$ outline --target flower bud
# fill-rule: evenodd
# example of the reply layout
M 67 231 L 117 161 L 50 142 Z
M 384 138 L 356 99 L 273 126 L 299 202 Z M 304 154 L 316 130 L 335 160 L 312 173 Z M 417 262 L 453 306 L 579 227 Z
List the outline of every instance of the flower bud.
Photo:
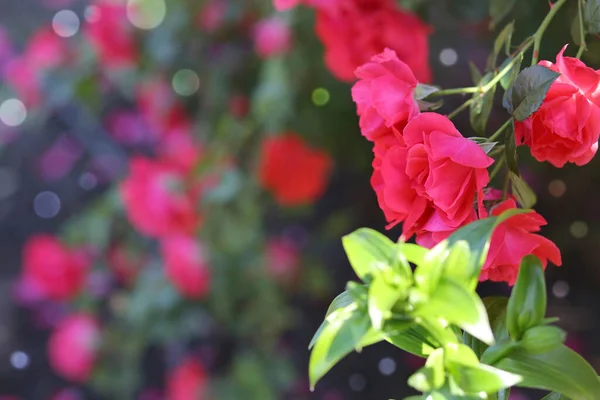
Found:
M 507 306 L 507 327 L 510 335 L 513 339 L 518 340 L 529 329 L 542 323 L 546 312 L 546 290 L 543 267 L 539 259 L 533 255 L 529 255 L 522 260 L 517 281 L 514 287 Z
M 533 354 L 544 353 L 550 351 L 565 341 L 566 337 L 566 332 L 563 330 L 555 326 L 539 326 L 529 329 L 524 333 L 520 344 L 524 349 Z

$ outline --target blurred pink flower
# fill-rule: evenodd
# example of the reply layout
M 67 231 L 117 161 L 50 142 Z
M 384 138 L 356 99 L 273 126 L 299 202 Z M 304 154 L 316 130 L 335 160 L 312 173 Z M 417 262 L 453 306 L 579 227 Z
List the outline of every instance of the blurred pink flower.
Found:
M 182 363 L 171 372 L 167 379 L 167 387 L 166 400 L 179 400 L 206 399 L 205 393 L 207 388 L 207 374 L 202 364 L 194 359 L 188 359 Z
M 295 243 L 290 240 L 283 238 L 273 238 L 268 241 L 266 253 L 267 261 L 267 269 L 270 275 L 271 275 L 278 280 L 289 283 L 294 280 L 297 276 L 300 263 L 300 256 L 299 251 Z
M 56 329 L 52 334 L 48 343 L 48 352 L 50 364 L 57 374 L 73 382 L 85 382 L 91 373 L 95 361 L 100 339 L 100 333 L 98 323 L 92 316 L 85 314 L 75 314 L 66 318 L 60 322 Z
M 123 144 L 133 146 L 154 143 L 156 139 L 140 114 L 133 111 L 119 110 L 112 113 L 108 116 L 105 124 L 108 132 L 116 141 Z
M 284 19 L 277 17 L 273 17 L 261 20 L 255 25 L 253 34 L 255 47 L 257 54 L 263 58 L 267 58 L 285 53 L 289 51 L 291 47 L 292 38 L 291 31 L 287 23 Z
M 185 236 L 172 236 L 161 241 L 161 252 L 164 260 L 167 277 L 184 297 L 195 299 L 205 297 L 210 289 L 211 275 L 207 257 L 202 246 L 196 238 Z
M 197 24 L 199 28 L 206 32 L 211 33 L 219 29 L 224 22 L 227 10 L 227 4 L 225 0 L 209 0 L 201 9 L 197 17 Z

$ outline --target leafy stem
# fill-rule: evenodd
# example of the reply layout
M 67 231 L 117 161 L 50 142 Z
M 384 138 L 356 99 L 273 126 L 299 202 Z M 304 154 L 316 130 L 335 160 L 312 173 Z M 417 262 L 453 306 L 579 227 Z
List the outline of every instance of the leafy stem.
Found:
M 557 2 L 551 5 L 551 9 L 544 19 L 536 32 L 534 36 L 534 46 L 531 65 L 535 65 L 538 63 L 539 51 L 541 44 L 542 39 L 545 32 L 550 23 L 564 3 L 568 0 L 558 0 Z
M 474 99 L 472 98 L 463 103 L 463 104 L 449 114 L 447 115 L 448 119 L 451 119 L 457 115 L 462 111 L 470 106 L 474 101 Z
M 578 11 L 579 25 L 580 41 L 580 45 L 576 58 L 580 59 L 587 47 L 585 39 L 586 34 L 584 29 L 583 12 L 583 0 L 578 0 Z

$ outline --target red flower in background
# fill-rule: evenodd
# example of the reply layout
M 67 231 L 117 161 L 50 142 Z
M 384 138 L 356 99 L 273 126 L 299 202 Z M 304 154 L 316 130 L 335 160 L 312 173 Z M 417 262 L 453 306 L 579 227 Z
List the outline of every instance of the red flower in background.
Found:
M 309 147 L 301 137 L 293 133 L 286 133 L 280 136 L 275 136 L 265 139 L 262 144 L 262 149 L 259 167 L 259 178 L 261 183 L 275 198 L 281 205 L 291 206 L 310 203 L 322 195 L 326 187 L 332 163 L 330 156 L 324 151 Z
M 399 9 L 393 0 L 349 0 L 340 4 L 335 12 L 321 8 L 317 9 L 316 32 L 325 47 L 325 62 L 330 71 L 340 80 L 353 81 L 355 69 L 366 62 L 373 56 L 388 48 L 395 50 L 399 59 L 409 65 L 419 82 L 431 82 L 431 72 L 429 64 L 429 53 L 428 36 L 431 30 L 418 17 L 406 11 Z
M 30 238 L 23 248 L 23 278 L 33 284 L 42 292 L 43 296 L 53 300 L 65 300 L 70 299 L 78 294 L 85 284 L 90 262 L 87 256 L 82 252 L 69 249 L 53 236 L 41 234 Z
M 143 157 L 133 157 L 130 162 L 130 171 L 128 177 L 120 184 L 120 193 L 129 221 L 141 233 L 151 237 L 163 237 L 175 234 L 193 234 L 200 225 L 202 218 L 197 209 L 200 193 L 200 186 L 190 187 L 180 170 L 165 162 L 149 160 Z
M 97 322 L 92 316 L 84 314 L 76 314 L 68 317 L 61 321 L 51 336 L 48 343 L 48 353 L 50 363 L 55 372 L 66 379 L 76 382 L 85 382 L 91 374 L 95 361 L 100 339 L 100 330 Z
M 147 260 L 143 254 L 139 253 L 134 250 L 129 248 L 124 245 L 117 244 L 110 247 L 107 255 L 108 261 L 108 265 L 115 275 L 118 281 L 125 285 L 132 285 L 136 279 Z
M 555 244 L 547 238 L 535 233 L 540 231 L 542 225 L 546 225 L 546 221 L 540 214 L 533 212 L 512 216 L 499 225 L 495 230 L 492 236 L 488 255 L 480 276 L 480 280 L 503 281 L 513 285 L 516 280 L 521 260 L 528 255 L 535 255 L 540 259 L 544 267 L 547 265 L 548 260 L 557 266 L 561 266 L 561 253 Z M 516 202 L 511 198 L 491 209 L 491 214 L 496 216 L 507 210 L 517 208 Z
M 134 39 L 132 26 L 128 20 L 125 5 L 103 0 L 97 0 L 94 5 L 93 12 L 84 29 L 84 35 L 89 41 L 102 63 L 107 67 L 112 68 L 127 67 L 136 62 L 138 58 L 137 47 Z
M 224 22 L 227 10 L 227 3 L 223 0 L 208 0 L 202 8 L 197 16 L 197 24 L 199 28 L 206 32 L 210 33 L 214 32 L 220 28 Z
M 409 66 L 399 60 L 395 52 L 386 48 L 383 52 L 372 57 L 370 61 L 360 67 L 356 71 L 356 76 L 360 80 L 352 87 L 352 96 L 357 106 L 357 113 L 360 118 L 359 122 L 362 134 L 368 139 L 372 141 L 376 140 L 382 136 L 392 133 L 390 128 L 396 126 L 401 131 L 408 121 L 420 113 L 419 107 L 414 97 L 414 91 L 418 83 Z
M 195 299 L 204 297 L 210 290 L 211 276 L 207 258 L 203 248 L 196 238 L 185 236 L 172 236 L 161 241 L 161 250 L 165 265 L 167 277 L 182 295 L 189 298 Z
M 595 71 L 576 58 L 564 57 L 565 46 L 557 56 L 555 64 L 543 60 L 539 64 L 561 74 L 557 80 L 552 84 L 540 108 L 523 122 L 515 122 L 515 138 L 518 145 L 524 144 L 530 147 L 532 155 L 539 161 L 547 161 L 557 167 L 563 167 L 567 162 L 583 165 L 591 161 L 598 149 L 598 140 L 600 136 L 600 72 Z
M 166 400 L 207 400 L 207 386 L 208 380 L 206 372 L 201 363 L 192 359 L 188 359 L 182 363 L 172 371 L 168 377 L 167 381 Z
M 261 58 L 267 58 L 285 53 L 290 50 L 292 38 L 290 29 L 287 23 L 284 19 L 277 17 L 273 17 L 259 21 L 256 25 L 255 24 L 253 35 L 256 52 Z

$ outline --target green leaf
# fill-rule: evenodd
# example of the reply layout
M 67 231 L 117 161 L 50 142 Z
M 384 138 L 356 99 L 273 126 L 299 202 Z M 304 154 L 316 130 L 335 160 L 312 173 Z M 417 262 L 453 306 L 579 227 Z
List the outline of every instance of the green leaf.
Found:
M 417 103 L 421 112 L 432 111 L 434 111 L 442 107 L 444 103 L 443 99 L 440 99 L 440 100 L 433 102 L 422 100 L 417 100 Z
M 519 169 L 517 159 L 517 154 L 516 143 L 514 133 L 514 123 L 512 123 L 508 129 L 510 130 L 505 134 L 505 141 L 504 154 L 509 171 L 515 174 L 519 175 Z
M 509 172 L 512 185 L 512 189 L 513 193 L 516 197 L 520 205 L 524 208 L 531 208 L 535 205 L 537 201 L 537 197 L 533 191 L 525 181 L 517 174 L 516 175 L 513 171 Z
M 481 267 L 485 261 L 487 254 L 491 235 L 496 226 L 512 216 L 527 212 L 530 210 L 516 209 L 512 209 L 506 211 L 499 216 L 495 217 L 491 217 L 473 222 L 461 228 L 454 233 L 447 239 L 449 248 L 455 243 L 461 240 L 466 241 L 469 245 L 472 255 L 470 259 L 470 265 L 465 268 L 473 272 L 473 279 L 477 280 Z
M 494 98 L 497 84 L 494 86 L 484 94 L 478 93 L 473 94 L 473 101 L 470 106 L 470 122 L 474 130 L 479 134 L 484 135 L 489 117 L 494 104 Z M 479 86 L 484 86 L 493 79 L 494 75 L 493 73 L 487 73 L 479 83 Z
M 449 252 L 447 248 L 448 243 L 444 241 L 437 245 L 426 253 L 422 262 L 418 264 L 414 272 L 414 278 L 417 288 L 421 290 L 423 293 L 428 294 L 434 291 L 443 272 L 442 265 Z
M 418 370 L 412 375 L 408 379 L 408 385 L 421 392 L 429 392 L 436 388 L 434 387 L 435 371 L 431 368 L 427 367 L 423 367 Z
M 412 324 L 404 325 L 404 329 L 397 329 L 389 328 L 393 333 L 386 333 L 385 340 L 399 348 L 412 354 L 422 357 L 426 357 L 435 349 L 440 347 L 441 345 L 427 330 L 420 326 Z M 388 329 L 388 325 L 386 323 L 386 330 Z
M 494 344 L 494 338 L 483 303 L 476 293 L 467 291 L 464 287 L 450 279 L 443 277 L 427 302 L 415 310 L 415 315 L 427 318 L 435 317 L 442 318 L 450 323 L 454 324 L 485 343 L 490 344 Z
M 518 53 L 516 61 L 511 57 L 507 57 L 498 69 L 501 70 L 507 66 L 510 63 L 514 61 L 511 71 L 503 76 L 500 81 L 501 86 L 506 90 L 513 84 L 519 74 L 523 59 L 523 53 Z M 507 108 L 506 104 L 511 99 L 506 97 L 506 92 L 503 98 L 503 105 Z
M 523 121 L 539 109 L 551 85 L 560 75 L 560 74 L 542 66 L 534 65 L 523 70 L 517 77 L 513 85 L 507 91 L 507 99 L 509 99 L 508 110 L 514 117 L 518 121 Z
M 368 304 L 368 310 L 372 325 L 375 330 L 380 330 L 383 326 L 384 321 L 390 318 L 392 314 L 392 309 L 396 302 L 403 297 L 406 297 L 406 291 L 401 288 L 392 286 L 385 280 L 383 276 L 379 276 L 371 282 L 369 289 Z
M 592 34 L 596 34 L 600 33 L 600 0 L 586 0 L 586 6 L 584 12 L 584 19 L 586 24 L 587 32 Z
M 461 364 L 467 366 L 472 366 L 476 367 L 480 364 L 479 360 L 477 356 L 473 350 L 464 344 L 450 344 L 444 347 L 445 353 L 445 365 L 448 367 L 453 364 Z
M 395 252 L 395 243 L 380 233 L 374 230 L 366 228 L 361 228 L 350 234 L 343 237 L 342 242 L 349 260 L 355 272 L 360 279 L 364 281 L 365 279 L 377 265 L 383 263 L 391 266 Z
M 355 303 L 355 301 L 352 295 L 349 291 L 343 292 L 334 299 L 326 312 L 325 319 L 312 338 L 308 348 L 312 349 L 318 338 L 321 334 L 328 322 L 326 318 L 334 312 L 340 309 L 345 308 Z
M 443 265 L 443 275 L 453 280 L 462 284 L 469 285 L 473 283 L 473 271 L 469 271 L 469 269 L 471 254 L 469 245 L 465 240 L 461 240 L 454 243 L 450 249 L 449 253 Z M 474 290 L 475 286 L 466 288 L 469 290 Z
M 514 386 L 522 380 L 520 375 L 504 371 L 500 369 L 483 364 L 476 366 L 467 366 L 463 364 L 453 363 L 450 368 L 450 372 L 456 383 L 464 392 L 473 394 L 482 392 L 490 394 L 498 392 L 500 389 Z
M 432 94 L 440 90 L 440 87 L 425 84 L 419 83 L 415 89 L 414 94 L 414 98 L 417 100 L 423 100 L 430 96 Z
M 506 322 L 506 312 L 508 301 L 508 297 L 498 296 L 491 296 L 483 299 L 483 302 L 486 309 L 492 330 L 496 339 L 499 340 L 509 337 Z
M 431 384 L 434 389 L 439 389 L 444 385 L 445 379 L 444 351 L 442 348 L 441 348 L 437 349 L 430 354 L 426 362 L 425 367 L 429 368 L 432 372 L 432 377 Z
M 335 364 L 352 351 L 358 348 L 362 348 L 361 343 L 368 332 L 370 328 L 370 320 L 368 316 L 365 312 L 354 307 L 349 307 L 337 311 L 328 317 L 328 323 L 318 337 L 310 355 L 309 370 L 310 383 L 312 388 Z
M 570 400 L 569 398 L 559 393 L 555 392 L 553 392 L 544 397 L 542 400 Z
M 473 83 L 477 83 L 482 79 L 482 75 L 477 66 L 471 61 L 469 61 L 469 66 Z
M 516 3 L 516 0 L 490 0 L 490 14 L 491 20 L 490 25 L 490 29 L 494 29 L 502 20 L 510 14 L 512 10 Z
M 520 266 L 517 280 L 508 302 L 507 309 L 507 325 L 510 336 L 515 340 L 519 340 L 525 331 L 542 323 L 546 312 L 546 305 L 547 297 L 543 266 L 540 261 L 536 256 L 530 255 L 523 259 Z
M 399 251 L 405 256 L 407 260 L 413 264 L 418 265 L 422 264 L 429 250 L 426 248 L 416 244 L 409 243 L 405 243 L 401 242 L 399 245 Z
M 499 362 L 497 367 L 510 372 L 521 375 L 524 379 L 518 386 L 558 392 L 573 399 L 582 400 L 596 400 L 600 391 L 600 382 L 594 369 L 577 353 L 562 344 L 556 349 L 546 353 L 534 355 L 523 350 L 519 350 Z
M 497 58 L 502 49 L 507 48 L 506 52 L 508 55 L 512 39 L 512 35 L 514 31 L 514 20 L 504 27 L 502 31 L 498 35 L 495 40 L 493 50 L 489 58 L 488 63 L 488 68 L 492 71 L 496 66 Z

